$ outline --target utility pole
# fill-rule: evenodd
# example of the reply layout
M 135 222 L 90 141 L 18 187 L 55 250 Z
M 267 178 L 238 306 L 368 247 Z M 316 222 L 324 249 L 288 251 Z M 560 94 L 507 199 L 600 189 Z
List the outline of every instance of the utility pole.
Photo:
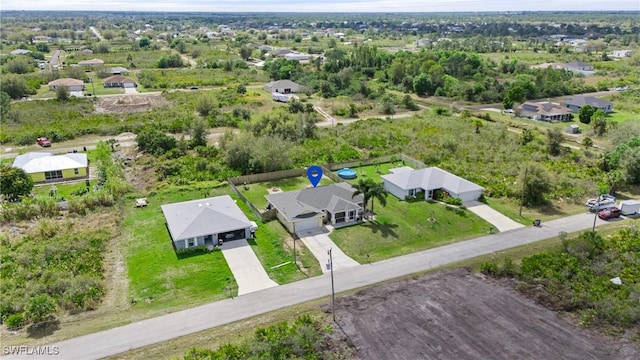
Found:
M 526 185 L 527 178 L 528 172 L 528 167 L 529 166 L 525 167 L 525 172 L 524 176 L 522 189 L 521 202 L 519 212 L 519 216 L 522 216 L 522 210 L 524 202 Z
M 92 90 L 93 94 L 92 95 L 92 99 L 94 99 L 96 97 L 95 88 L 93 77 L 91 77 L 89 78 L 92 85 Z
M 333 271 L 332 254 L 332 250 L 331 247 L 328 251 L 329 259 L 328 266 L 330 269 L 331 273 L 331 277 L 332 297 L 332 311 L 333 321 L 336 322 L 335 307 L 335 297 L 334 278 Z
M 594 214 L 594 220 L 593 224 L 592 231 L 595 232 L 596 220 L 597 222 L 599 207 L 599 196 L 600 195 L 596 194 L 596 204 Z

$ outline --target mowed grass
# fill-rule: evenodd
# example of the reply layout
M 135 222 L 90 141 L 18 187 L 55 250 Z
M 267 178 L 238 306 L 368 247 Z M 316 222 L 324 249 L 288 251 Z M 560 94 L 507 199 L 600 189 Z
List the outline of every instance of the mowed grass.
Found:
M 282 284 L 321 274 L 319 265 L 311 253 L 305 248 L 297 247 L 297 259 L 302 271 L 293 264 L 293 248 L 287 244 L 291 239 L 279 222 L 275 221 L 262 224 L 246 205 L 235 196 L 228 187 L 205 188 L 201 185 L 187 188 L 174 187 L 151 193 L 147 197 L 149 204 L 146 208 L 133 208 L 133 199 L 129 200 L 131 207 L 126 207 L 125 220 L 123 226 L 130 240 L 125 246 L 131 297 L 140 306 L 152 309 L 169 308 L 181 308 L 206 302 L 220 300 L 237 294 L 237 284 L 225 260 L 221 251 L 178 256 L 174 251 L 161 209 L 160 205 L 223 195 L 231 195 L 248 218 L 259 224 L 255 239 L 248 241 L 268 274 L 277 283 Z M 277 267 L 288 262 L 292 263 Z
M 389 195 L 387 199 L 387 204 L 384 208 L 376 201 L 374 208 L 376 215 L 376 219 L 365 223 L 335 230 L 329 237 L 348 255 L 361 263 L 372 262 L 407 254 L 462 240 L 488 233 L 489 224 L 468 210 L 457 211 L 442 204 L 424 201 L 406 202 Z
M 245 189 L 243 185 L 238 185 L 237 187 L 245 197 L 259 209 L 263 210 L 267 207 L 267 202 L 265 196 L 269 194 L 268 190 L 276 187 L 284 191 L 290 191 L 303 189 L 311 186 L 310 182 L 306 175 L 303 176 L 288 178 L 265 182 L 248 184 L 248 189 Z M 323 177 L 318 186 L 332 184 L 334 183 L 330 178 Z
M 373 179 L 377 183 L 382 183 L 382 178 L 380 176 L 390 174 L 389 170 L 395 168 L 403 166 L 402 162 L 391 162 L 387 163 L 383 163 L 375 165 L 371 165 L 355 167 L 349 168 L 356 171 L 357 177 L 354 179 L 345 180 L 352 184 L 357 184 L 359 180 Z M 337 169 L 335 172 L 337 176 Z
M 220 300 L 237 293 L 237 284 L 221 252 L 217 251 L 191 256 L 178 257 L 173 248 L 160 205 L 202 198 L 202 190 L 165 191 L 147 197 L 150 205 L 145 208 L 137 208 L 129 207 L 123 224 L 124 230 L 128 232 L 129 242 L 125 245 L 131 299 L 140 306 L 154 308 L 160 307 L 167 308 L 210 301 Z M 212 190 L 209 196 L 227 195 L 226 188 Z
M 529 207 L 523 206 L 522 211 L 520 216 L 520 206 L 518 200 L 503 198 L 486 198 L 486 203 L 492 208 L 515 221 L 527 225 L 531 225 L 535 219 L 539 219 L 544 222 L 562 217 L 578 214 L 586 211 L 586 208 L 580 204 L 557 203 L 535 207 Z

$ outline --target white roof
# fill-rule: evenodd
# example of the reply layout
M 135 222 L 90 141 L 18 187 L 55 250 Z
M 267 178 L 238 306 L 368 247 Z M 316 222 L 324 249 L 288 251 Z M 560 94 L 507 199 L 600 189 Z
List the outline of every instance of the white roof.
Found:
M 44 152 L 30 152 L 16 157 L 12 166 L 20 168 L 29 174 L 50 171 L 73 169 L 87 167 L 88 165 L 87 155 L 83 153 L 71 153 L 60 155 L 53 155 L 52 153 Z
M 227 195 L 202 199 L 178 203 L 161 205 L 161 208 L 165 217 L 168 228 L 174 241 L 213 234 L 217 234 L 242 229 L 251 228 L 255 225 L 249 220 L 231 197 Z
M 448 172 L 436 167 L 432 167 L 415 170 L 405 166 L 396 168 L 390 170 L 391 174 L 381 176 L 383 180 L 395 185 L 403 190 L 407 190 L 421 188 L 425 190 L 446 189 L 447 191 L 459 194 L 471 191 L 482 190 L 484 189 L 476 184 Z

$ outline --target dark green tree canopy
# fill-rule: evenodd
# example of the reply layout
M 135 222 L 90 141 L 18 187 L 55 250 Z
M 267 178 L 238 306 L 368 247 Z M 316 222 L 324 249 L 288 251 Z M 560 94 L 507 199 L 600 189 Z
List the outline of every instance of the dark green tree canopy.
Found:
M 9 199 L 15 199 L 30 194 L 34 184 L 30 176 L 22 169 L 6 165 L 2 165 L 0 168 L 0 192 Z

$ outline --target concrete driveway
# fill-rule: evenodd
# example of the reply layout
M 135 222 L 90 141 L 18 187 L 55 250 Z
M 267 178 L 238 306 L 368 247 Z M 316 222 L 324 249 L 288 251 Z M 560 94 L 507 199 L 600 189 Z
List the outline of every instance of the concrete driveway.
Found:
M 238 296 L 265 289 L 278 286 L 278 284 L 271 280 L 249 244 L 245 239 L 226 242 L 222 245 L 221 249 L 224 257 L 228 264 L 238 285 Z
M 524 227 L 525 226 L 521 224 L 512 220 L 506 216 L 491 208 L 489 206 L 478 201 L 471 201 L 463 204 L 472 212 L 491 224 L 501 232 L 512 230 Z
M 50 344 L 50 348 L 58 347 L 59 355 L 47 356 L 47 359 L 81 360 L 102 358 L 119 354 L 129 350 L 176 338 L 297 304 L 331 295 L 331 280 L 327 274 L 287 284 L 237 298 L 223 300 L 102 331 Z M 546 222 L 540 227 L 527 227 L 504 233 L 488 235 L 473 239 L 377 262 L 365 266 L 351 267 L 336 274 L 334 290 L 338 293 L 417 273 L 480 256 L 558 236 L 559 232 L 574 232 L 593 228 L 593 214 L 583 213 Z M 33 354 L 23 353 L 3 356 L 2 360 L 17 359 L 34 360 Z M 604 221 L 597 221 L 596 226 L 608 223 Z
M 323 273 L 331 272 L 327 267 L 327 264 L 329 259 L 328 250 L 331 249 L 332 253 L 333 267 L 334 271 L 360 265 L 356 261 L 346 255 L 329 237 L 332 228 L 323 227 L 319 229 L 307 230 L 296 233 L 305 246 L 309 249 L 319 262 Z
M 124 88 L 125 95 L 126 94 L 137 94 L 139 93 L 135 87 L 131 87 L 133 88 Z

